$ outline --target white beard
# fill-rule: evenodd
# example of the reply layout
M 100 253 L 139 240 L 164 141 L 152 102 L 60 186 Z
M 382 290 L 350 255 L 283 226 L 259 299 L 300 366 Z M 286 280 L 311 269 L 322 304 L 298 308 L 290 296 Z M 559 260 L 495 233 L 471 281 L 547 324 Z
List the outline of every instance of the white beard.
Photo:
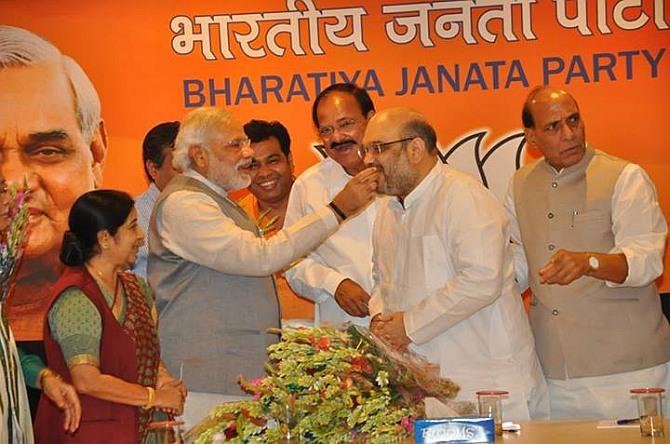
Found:
M 212 155 L 207 175 L 208 179 L 220 186 L 228 192 L 237 190 L 248 187 L 250 185 L 251 179 L 249 175 L 241 173 L 238 168 L 246 162 L 242 161 L 238 163 L 238 164 L 232 167 L 226 163 L 220 161 L 213 156 Z

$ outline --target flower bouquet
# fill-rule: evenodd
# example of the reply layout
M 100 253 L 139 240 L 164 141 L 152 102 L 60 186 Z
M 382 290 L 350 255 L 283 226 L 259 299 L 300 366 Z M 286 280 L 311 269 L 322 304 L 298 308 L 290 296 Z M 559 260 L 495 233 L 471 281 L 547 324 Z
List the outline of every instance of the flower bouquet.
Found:
M 4 220 L 6 216 L 8 224 L 7 227 L 2 226 L 0 237 L 0 302 L 4 301 L 10 292 L 14 281 L 13 277 L 19 265 L 22 254 L 29 215 L 26 203 L 27 195 L 27 183 L 20 187 L 15 185 L 3 192 L 8 193 L 8 199 L 7 208 L 1 208 L 0 218 Z
M 470 403 L 451 403 L 460 388 L 455 383 L 439 376 L 432 365 L 422 357 L 412 352 L 398 352 L 364 328 L 352 325 L 337 329 L 332 327 L 287 329 L 281 330 L 281 341 L 268 347 L 270 360 L 266 365 L 267 377 L 250 380 L 239 377 L 242 388 L 254 397 L 249 400 L 222 404 L 211 411 L 210 416 L 187 433 L 187 439 L 202 444 L 215 442 L 248 443 L 307 442 L 322 443 L 345 443 L 358 442 L 381 443 L 397 442 L 412 434 L 414 419 L 424 417 L 423 398 L 434 397 L 450 404 L 457 414 L 471 414 L 474 408 Z

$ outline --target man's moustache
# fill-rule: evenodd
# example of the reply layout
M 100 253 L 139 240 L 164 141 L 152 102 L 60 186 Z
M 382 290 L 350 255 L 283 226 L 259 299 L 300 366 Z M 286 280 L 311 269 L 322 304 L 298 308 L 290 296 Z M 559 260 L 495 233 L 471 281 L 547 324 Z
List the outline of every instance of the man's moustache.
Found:
M 358 145 L 356 144 L 358 143 L 353 140 L 345 140 L 347 141 L 337 142 L 333 142 L 331 145 L 331 149 L 334 150 L 342 150 L 347 149 L 349 146 L 354 145 Z

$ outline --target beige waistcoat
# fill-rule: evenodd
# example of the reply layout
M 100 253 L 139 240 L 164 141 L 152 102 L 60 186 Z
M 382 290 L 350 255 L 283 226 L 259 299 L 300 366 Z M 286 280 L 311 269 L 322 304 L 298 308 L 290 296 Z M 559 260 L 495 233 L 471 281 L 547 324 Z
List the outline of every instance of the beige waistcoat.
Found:
M 558 174 L 542 159 L 519 170 L 513 180 L 516 213 L 529 268 L 529 281 L 533 294 L 530 313 L 530 318 L 535 337 L 537 351 L 546 376 L 555 379 L 595 376 L 625 372 L 651 367 L 670 360 L 670 328 L 661 311 L 659 297 L 654 283 L 638 288 L 628 287 L 614 288 L 606 286 L 604 281 L 584 276 L 565 286 L 540 284 L 538 272 L 558 249 L 608 253 L 614 246 L 614 235 L 612 231 L 612 197 L 617 180 L 627 162 L 588 147 L 583 160 Z

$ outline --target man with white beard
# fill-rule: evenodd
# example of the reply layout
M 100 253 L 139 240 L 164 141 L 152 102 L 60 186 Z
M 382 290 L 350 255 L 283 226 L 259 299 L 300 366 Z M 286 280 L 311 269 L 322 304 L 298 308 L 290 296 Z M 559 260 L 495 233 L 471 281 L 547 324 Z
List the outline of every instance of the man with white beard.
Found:
M 156 201 L 149 225 L 149 248 L 148 279 L 155 293 L 160 319 L 159 333 L 163 361 L 173 374 L 180 374 L 191 392 L 185 407 L 186 421 L 204 416 L 211 407 L 231 396 L 243 394 L 237 383 L 239 374 L 249 378 L 263 375 L 267 346 L 277 341 L 277 336 L 267 332 L 268 328 L 279 327 L 279 310 L 275 283 L 272 274 L 308 253 L 336 230 L 339 224 L 368 204 L 375 195 L 377 172 L 373 168 L 362 171 L 328 204 L 281 230 L 269 239 L 264 239 L 254 222 L 239 205 L 229 198 L 229 193 L 248 186 L 251 178 L 245 172 L 252 160 L 254 153 L 242 127 L 228 111 L 215 108 L 200 108 L 189 113 L 183 121 L 175 142 L 174 163 L 183 173 L 175 177 L 161 193 Z

